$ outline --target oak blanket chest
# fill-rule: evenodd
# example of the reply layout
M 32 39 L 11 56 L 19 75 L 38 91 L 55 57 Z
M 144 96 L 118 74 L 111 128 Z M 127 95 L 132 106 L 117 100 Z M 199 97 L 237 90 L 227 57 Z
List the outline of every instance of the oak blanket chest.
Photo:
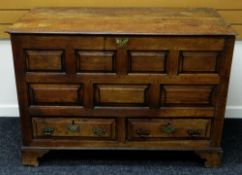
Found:
M 22 149 L 22 163 L 26 165 L 38 165 L 38 159 L 50 150 L 57 149 L 125 149 L 148 150 L 193 150 L 204 160 L 207 167 L 214 167 L 220 164 L 222 155 L 221 140 L 231 62 L 235 37 L 235 33 L 213 9 L 135 8 L 36 8 L 23 17 L 8 30 L 11 36 L 18 96 L 20 110 L 23 142 Z

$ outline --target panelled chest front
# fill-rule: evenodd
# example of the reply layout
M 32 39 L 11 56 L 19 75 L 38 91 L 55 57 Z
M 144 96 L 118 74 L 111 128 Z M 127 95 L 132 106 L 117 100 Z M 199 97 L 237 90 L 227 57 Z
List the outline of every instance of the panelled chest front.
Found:
M 22 158 L 24 165 L 38 165 L 37 159 L 50 150 L 55 149 L 120 149 L 193 150 L 206 161 L 206 166 L 217 166 L 220 162 L 222 151 L 220 146 L 229 75 L 234 41 L 234 33 L 226 23 L 211 9 L 139 9 L 131 8 L 117 9 L 99 8 L 95 9 L 71 8 L 45 8 L 33 10 L 10 29 L 13 51 L 23 137 Z

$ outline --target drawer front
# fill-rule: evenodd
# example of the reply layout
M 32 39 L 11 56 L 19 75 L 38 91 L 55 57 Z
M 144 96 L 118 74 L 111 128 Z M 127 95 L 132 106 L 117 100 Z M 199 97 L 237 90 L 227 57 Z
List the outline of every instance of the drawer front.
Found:
M 132 140 L 147 139 L 154 140 L 164 138 L 172 138 L 199 139 L 208 139 L 210 136 L 211 120 L 209 119 L 128 119 L 128 140 Z
M 100 138 L 105 139 L 115 139 L 116 137 L 116 120 L 114 119 L 100 119 L 80 118 L 34 118 L 32 119 L 33 127 L 33 131 L 34 137 L 60 137 L 58 138 L 65 137 L 80 137 L 84 139 L 96 139 Z

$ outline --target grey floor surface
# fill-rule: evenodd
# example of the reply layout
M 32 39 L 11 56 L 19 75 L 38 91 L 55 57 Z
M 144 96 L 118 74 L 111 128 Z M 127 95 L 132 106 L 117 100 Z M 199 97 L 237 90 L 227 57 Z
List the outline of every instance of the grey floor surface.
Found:
M 204 168 L 203 163 L 193 152 L 186 152 L 158 151 L 153 152 L 137 151 L 58 151 L 53 151 L 51 152 L 41 159 L 40 166 L 35 168 L 21 165 L 20 158 L 20 151 L 21 139 L 19 122 L 19 118 L 4 118 L 0 117 L 0 175 L 117 175 L 196 175 L 242 175 L 242 120 L 234 119 L 226 119 L 224 129 L 223 142 L 222 146 L 224 150 L 223 167 L 212 169 Z

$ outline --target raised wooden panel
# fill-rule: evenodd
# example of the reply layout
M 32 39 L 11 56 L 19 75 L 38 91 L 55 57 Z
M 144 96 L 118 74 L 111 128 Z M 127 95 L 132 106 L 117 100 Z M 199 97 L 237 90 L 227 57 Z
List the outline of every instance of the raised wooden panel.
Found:
M 189 105 L 193 106 L 200 105 L 213 105 L 214 100 L 216 94 L 215 93 L 215 86 L 195 85 L 186 85 L 188 86 L 180 85 L 164 85 L 166 86 L 161 86 L 161 106 L 174 106 L 172 105 L 178 106 Z
M 129 119 L 128 122 L 128 139 L 131 140 L 155 140 L 165 138 L 176 138 L 197 139 L 208 139 L 210 136 L 211 120 L 207 119 Z
M 26 50 L 26 57 L 27 71 L 49 72 L 59 72 L 64 71 L 64 51 L 58 50 Z
M 29 84 L 30 98 L 30 103 L 34 105 L 80 105 L 82 104 L 83 92 L 82 85 L 70 84 L 31 84 L 30 86 Z
M 151 52 L 139 51 L 130 51 L 129 54 L 129 72 L 132 73 L 165 73 L 166 71 L 167 52 L 165 51 L 155 52 L 149 51 Z
M 189 51 L 182 51 L 181 53 L 180 51 L 179 65 L 179 69 L 178 73 L 216 73 L 218 68 L 218 66 L 219 52 L 199 52 L 193 51 L 195 52 Z
M 116 57 L 115 52 L 111 51 L 78 51 L 76 52 L 77 58 L 77 71 L 80 72 L 114 72 L 116 68 Z
M 149 86 L 147 85 L 113 85 L 109 84 L 111 85 L 95 85 L 95 104 L 99 106 L 146 106 L 148 102 L 148 92 Z
M 106 119 L 101 119 L 79 118 L 72 118 L 69 117 L 65 118 L 34 118 L 32 119 L 33 127 L 33 133 L 34 137 L 59 137 L 57 138 L 66 137 L 80 137 L 83 139 L 96 139 L 100 138 L 105 139 L 114 139 L 116 136 L 116 120 L 112 118 Z

